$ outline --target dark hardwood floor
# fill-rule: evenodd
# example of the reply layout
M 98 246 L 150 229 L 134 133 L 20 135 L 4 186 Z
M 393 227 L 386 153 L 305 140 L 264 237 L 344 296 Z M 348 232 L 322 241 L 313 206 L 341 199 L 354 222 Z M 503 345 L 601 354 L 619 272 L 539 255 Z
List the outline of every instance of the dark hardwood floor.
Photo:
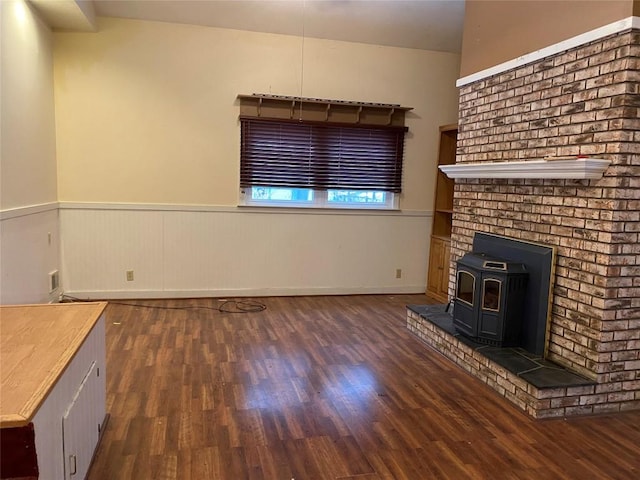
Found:
M 270 480 L 339 479 L 633 479 L 640 478 L 640 412 L 556 420 L 533 420 L 442 356 L 422 344 L 405 329 L 405 304 L 427 304 L 427 298 L 421 295 L 261 298 L 267 309 L 263 312 L 240 314 L 219 313 L 216 299 L 138 301 L 155 309 L 110 304 L 107 310 L 107 408 L 111 416 L 88 479 Z M 211 309 L 177 309 L 202 305 Z

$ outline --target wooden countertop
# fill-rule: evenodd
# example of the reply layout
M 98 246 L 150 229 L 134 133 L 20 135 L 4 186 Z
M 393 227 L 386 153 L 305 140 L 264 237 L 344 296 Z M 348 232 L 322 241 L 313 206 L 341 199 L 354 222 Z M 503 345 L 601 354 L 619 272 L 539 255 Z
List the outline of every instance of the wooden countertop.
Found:
M 40 406 L 84 341 L 106 307 L 107 302 L 86 302 L 88 303 L 0 306 L 0 428 L 26 425 L 30 422 Z

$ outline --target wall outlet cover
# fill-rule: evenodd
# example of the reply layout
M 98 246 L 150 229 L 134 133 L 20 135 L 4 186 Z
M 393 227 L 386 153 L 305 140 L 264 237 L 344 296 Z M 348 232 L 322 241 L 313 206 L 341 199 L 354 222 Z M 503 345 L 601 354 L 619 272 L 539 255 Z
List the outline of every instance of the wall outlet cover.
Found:
M 53 293 L 54 292 L 58 289 L 59 285 L 59 274 L 58 270 L 54 270 L 54 271 L 49 272 L 49 293 Z

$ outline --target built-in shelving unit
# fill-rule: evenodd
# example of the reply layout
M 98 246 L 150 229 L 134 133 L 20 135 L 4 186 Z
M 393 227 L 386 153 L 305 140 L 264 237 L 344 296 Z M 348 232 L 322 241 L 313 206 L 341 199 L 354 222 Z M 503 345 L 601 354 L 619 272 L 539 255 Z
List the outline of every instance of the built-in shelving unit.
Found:
M 427 287 L 426 293 L 435 299 L 444 303 L 448 302 L 448 287 L 453 204 L 454 182 L 439 167 L 436 171 L 436 178 L 434 208 L 428 270 Z M 445 125 L 440 128 L 440 138 L 438 162 L 438 166 L 447 166 L 455 164 L 457 135 L 457 125 Z

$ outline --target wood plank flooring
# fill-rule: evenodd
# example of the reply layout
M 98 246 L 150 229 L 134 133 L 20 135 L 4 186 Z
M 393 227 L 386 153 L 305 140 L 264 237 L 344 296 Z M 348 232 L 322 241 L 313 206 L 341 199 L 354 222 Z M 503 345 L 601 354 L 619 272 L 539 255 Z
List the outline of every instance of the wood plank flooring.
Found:
M 215 310 L 220 302 L 214 299 L 138 301 L 155 309 L 112 304 L 107 307 L 107 407 L 111 417 L 88 478 L 92 480 L 133 479 L 225 480 L 386 479 L 640 479 L 640 412 L 579 418 L 535 421 L 442 356 L 419 342 L 405 328 L 405 305 L 430 303 L 421 295 L 370 296 L 265 298 L 265 312 L 226 315 Z

